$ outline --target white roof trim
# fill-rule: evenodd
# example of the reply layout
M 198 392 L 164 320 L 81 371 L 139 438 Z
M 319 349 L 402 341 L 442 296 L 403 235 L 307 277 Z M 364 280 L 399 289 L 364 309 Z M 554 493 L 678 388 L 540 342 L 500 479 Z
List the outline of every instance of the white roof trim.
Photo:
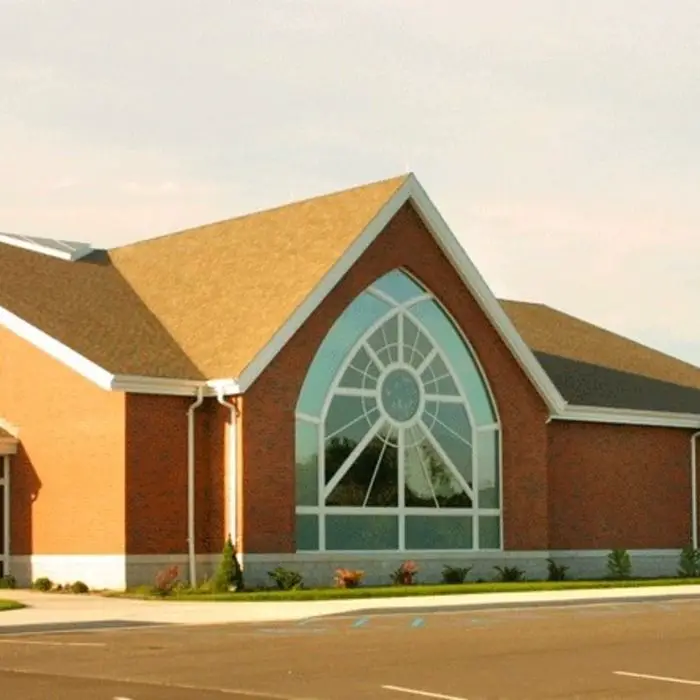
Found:
M 6 328 L 52 357 L 75 371 L 104 389 L 110 389 L 113 375 L 67 346 L 4 308 L 0 307 L 0 324 Z
M 0 233 L 0 242 L 5 244 L 68 261 L 76 261 L 92 252 L 93 248 L 89 244 L 65 241 L 56 239 L 46 239 L 43 240 L 32 237 L 15 234 Z M 49 241 L 52 245 L 48 245 Z
M 676 413 L 656 411 L 647 411 L 600 407 L 593 407 L 568 405 L 565 411 L 556 415 L 552 415 L 551 419 L 556 420 L 648 426 L 683 428 L 700 429 L 700 415 L 683 413 Z
M 411 174 L 329 272 L 243 372 L 240 378 L 240 389 L 245 392 L 334 288 L 340 280 L 355 264 L 406 202 L 411 201 L 436 241 L 453 265 L 481 308 L 490 320 L 552 412 L 560 413 L 567 404 L 531 351 L 524 342 L 460 244 L 425 192 L 415 176 Z
M 203 396 L 208 397 L 213 397 L 220 393 L 227 395 L 235 395 L 240 394 L 240 388 L 237 381 L 232 378 L 209 381 L 187 380 L 181 380 L 169 378 L 158 378 L 130 375 L 114 375 L 109 389 L 126 393 L 143 394 L 185 396 L 195 396 L 200 388 L 204 389 Z

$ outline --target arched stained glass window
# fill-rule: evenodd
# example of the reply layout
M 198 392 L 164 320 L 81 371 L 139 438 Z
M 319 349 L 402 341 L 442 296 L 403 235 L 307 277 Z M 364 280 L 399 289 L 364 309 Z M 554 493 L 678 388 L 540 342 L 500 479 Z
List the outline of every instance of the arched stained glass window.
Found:
M 346 308 L 324 339 L 307 373 L 296 408 L 297 551 L 391 551 L 500 549 L 500 428 L 497 413 L 486 380 L 467 342 L 434 297 L 403 272 L 395 269 L 375 282 Z

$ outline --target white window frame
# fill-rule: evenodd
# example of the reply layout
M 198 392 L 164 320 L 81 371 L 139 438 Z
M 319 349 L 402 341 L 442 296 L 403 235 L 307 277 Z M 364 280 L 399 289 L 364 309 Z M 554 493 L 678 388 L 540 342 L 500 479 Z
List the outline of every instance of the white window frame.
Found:
M 368 293 L 389 304 L 390 310 L 368 327 L 347 353 L 328 388 L 319 417 L 301 413 L 295 414 L 297 420 L 314 425 L 318 430 L 318 504 L 313 506 L 296 506 L 296 515 L 315 515 L 318 519 L 318 548 L 313 550 L 296 550 L 305 554 L 359 554 L 377 551 L 390 552 L 416 552 L 435 553 L 441 551 L 456 553 L 461 552 L 502 551 L 504 539 L 503 525 L 502 430 L 496 402 L 482 366 L 473 348 L 455 321 L 433 294 L 426 292 L 400 303 L 376 287 L 371 286 L 361 293 Z M 325 483 L 324 449 L 325 437 L 323 427 L 333 397 L 340 394 L 378 397 L 379 386 L 374 390 L 368 390 L 339 387 L 341 380 L 358 351 L 363 347 L 381 369 L 383 362 L 378 362 L 367 341 L 375 331 L 398 315 L 399 348 L 402 354 L 403 317 L 408 318 L 433 344 L 430 356 L 439 355 L 456 385 L 459 393 L 453 399 L 465 408 L 472 428 L 472 489 L 450 460 L 446 461 L 451 473 L 470 496 L 473 504 L 471 508 L 420 508 L 406 507 L 404 501 L 404 488 L 399 488 L 398 505 L 394 507 L 375 507 L 327 506 L 324 501 L 332 489 L 353 466 L 354 460 L 349 457 L 329 484 Z M 434 337 L 410 311 L 411 306 L 423 301 L 431 301 L 437 304 L 451 322 L 470 353 L 492 405 L 496 420 L 492 423 L 478 426 L 468 399 L 458 379 L 458 374 Z M 377 515 L 395 515 L 398 519 L 398 548 L 388 550 L 330 550 L 326 548 L 326 519 L 328 515 L 350 515 L 359 517 Z M 472 547 L 468 549 L 428 550 L 406 549 L 405 526 L 407 516 L 454 517 L 472 517 Z M 491 437 L 496 432 L 497 448 L 498 507 L 480 509 L 478 505 L 478 439 L 485 436 Z M 495 549 L 481 549 L 480 540 L 479 516 L 499 516 L 499 546 Z M 381 419 L 368 432 L 354 450 L 353 455 L 368 442 L 382 424 Z M 399 443 L 399 484 L 403 485 L 405 481 L 403 452 Z M 412 279 L 411 274 L 400 268 L 401 273 Z M 399 430 L 399 440 L 403 439 L 404 431 Z M 438 445 L 438 452 L 442 453 L 442 448 Z M 404 360 L 400 354 L 399 364 Z

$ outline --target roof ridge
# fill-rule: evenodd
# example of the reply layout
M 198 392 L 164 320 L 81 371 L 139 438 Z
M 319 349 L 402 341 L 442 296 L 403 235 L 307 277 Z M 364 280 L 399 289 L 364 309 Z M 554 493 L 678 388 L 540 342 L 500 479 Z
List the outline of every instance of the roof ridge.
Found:
M 266 207 L 230 217 L 174 231 L 159 234 L 129 243 L 108 248 L 108 252 L 121 251 L 138 247 L 154 241 L 198 231 L 228 223 L 277 212 L 286 209 L 303 205 L 321 200 L 327 199 L 361 190 L 383 186 L 393 181 L 397 182 L 397 188 L 413 175 L 412 171 L 403 174 L 372 181 L 326 192 L 322 194 L 310 196 L 297 200 L 292 200 L 276 206 Z

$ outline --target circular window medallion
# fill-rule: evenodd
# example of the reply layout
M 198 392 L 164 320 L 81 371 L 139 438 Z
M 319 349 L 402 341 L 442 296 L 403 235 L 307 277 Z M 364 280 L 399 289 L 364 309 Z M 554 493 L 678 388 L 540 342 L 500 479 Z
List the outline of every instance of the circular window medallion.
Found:
M 384 378 L 381 387 L 381 404 L 385 413 L 389 418 L 398 423 L 406 423 L 416 416 L 420 407 L 421 391 L 417 380 L 411 372 L 401 368 L 390 370 Z

